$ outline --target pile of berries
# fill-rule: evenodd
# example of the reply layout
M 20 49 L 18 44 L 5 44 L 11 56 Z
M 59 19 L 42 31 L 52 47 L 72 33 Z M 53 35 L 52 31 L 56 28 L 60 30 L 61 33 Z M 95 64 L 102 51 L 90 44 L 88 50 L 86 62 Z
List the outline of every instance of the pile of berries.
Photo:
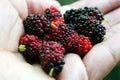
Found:
M 105 29 L 101 24 L 104 18 L 102 12 L 100 12 L 98 8 L 90 8 L 86 7 L 83 9 L 72 9 L 68 11 L 64 14 L 64 19 L 62 16 L 59 10 L 53 7 L 49 7 L 51 8 L 46 9 L 44 15 L 38 14 L 29 14 L 27 18 L 25 19 L 23 23 L 24 25 L 25 35 L 21 37 L 19 41 L 19 45 L 18 49 L 21 54 L 25 57 L 26 61 L 30 63 L 31 64 L 36 63 L 40 63 L 44 71 L 50 76 L 54 77 L 58 75 L 62 70 L 65 63 L 64 58 L 64 54 L 70 52 L 78 54 L 82 57 L 91 50 L 92 46 L 93 45 L 97 43 L 102 41 L 105 34 Z

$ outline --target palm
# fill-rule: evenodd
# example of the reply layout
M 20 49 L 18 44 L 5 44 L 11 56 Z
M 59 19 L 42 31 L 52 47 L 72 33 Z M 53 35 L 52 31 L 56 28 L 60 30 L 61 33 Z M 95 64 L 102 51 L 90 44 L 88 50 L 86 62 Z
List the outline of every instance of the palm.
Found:
M 14 1 L 12 0 L 10 2 L 6 0 L 3 0 L 0 4 L 0 16 L 0 25 L 1 29 L 0 34 L 0 65 L 1 63 L 0 70 L 1 71 L 0 75 L 4 75 L 0 77 L 1 80 L 6 79 L 4 80 L 9 80 L 9 78 L 12 80 L 19 80 L 17 79 L 26 80 L 50 80 L 53 78 L 48 77 L 42 70 L 39 65 L 31 65 L 25 62 L 24 58 L 17 52 L 17 49 L 20 36 L 24 34 L 24 28 L 23 30 L 22 20 L 26 17 L 28 13 L 27 6 L 23 0 L 24 3 L 19 5 L 19 1 L 14 3 Z M 63 70 L 61 74 L 59 75 L 58 80 L 78 80 L 82 79 L 83 80 L 87 80 L 89 75 L 90 80 L 99 80 L 103 78 L 115 65 L 119 60 L 120 44 L 118 43 L 120 40 L 120 36 L 119 38 L 120 32 L 119 33 L 120 28 L 119 25 L 110 28 L 109 26 L 111 25 L 112 26 L 116 24 L 120 19 L 115 20 L 116 18 L 114 17 L 110 20 L 112 20 L 112 25 L 111 23 L 108 25 L 104 24 L 109 27 L 107 27 L 107 37 L 105 41 L 95 46 L 89 53 L 89 54 L 84 57 L 83 61 L 80 59 L 78 55 L 74 54 L 69 54 L 65 56 L 66 63 Z M 112 14 L 107 14 L 108 17 L 114 15 Z M 106 67 L 102 69 L 100 68 L 104 66 L 106 66 Z M 99 74 L 97 76 L 93 77 L 95 74 Z M 33 11 L 36 12 L 40 12 L 36 9 L 38 11 Z M 119 11 L 118 14 L 120 12 L 119 8 L 118 11 Z M 104 53 L 105 55 L 101 54 Z M 114 46 L 113 44 L 114 41 Z M 112 52 L 111 50 L 112 47 Z M 86 66 L 83 65 L 85 64 Z M 88 76 L 87 74 L 88 71 Z M 87 68 L 87 72 L 86 70 Z M 97 69 L 97 73 L 96 71 Z
M 21 37 L 24 33 L 24 31 L 22 21 L 27 15 L 28 14 L 27 10 L 27 6 L 24 0 L 22 5 L 21 3 L 19 6 L 19 0 L 17 3 L 17 1 L 15 2 L 12 0 L 10 2 L 6 0 L 3 0 L 0 4 L 0 15 L 3 15 L 1 16 L 0 17 L 0 25 L 1 29 L 0 34 L 1 39 L 0 40 L 0 65 L 1 63 L 0 70 L 0 75 L 4 75 L 2 76 L 0 76 L 0 80 L 10 80 L 8 79 L 15 80 L 19 80 L 17 79 L 26 80 L 52 80 L 52 78 L 48 77 L 42 70 L 39 65 L 31 65 L 27 63 L 26 62 L 20 53 L 18 53 L 18 46 L 20 35 Z

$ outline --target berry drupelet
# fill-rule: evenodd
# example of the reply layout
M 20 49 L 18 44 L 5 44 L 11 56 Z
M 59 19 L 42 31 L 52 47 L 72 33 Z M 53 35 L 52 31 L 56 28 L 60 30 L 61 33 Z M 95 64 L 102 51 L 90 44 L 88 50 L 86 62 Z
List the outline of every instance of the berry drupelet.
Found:
M 47 41 L 49 42 L 45 42 L 44 41 L 43 46 L 41 53 L 40 59 L 42 68 L 46 71 L 45 72 L 49 74 L 49 76 L 53 76 L 54 77 L 59 74 L 62 70 L 64 63 L 65 63 L 63 58 L 64 58 L 65 49 L 64 48 L 62 45 L 56 42 L 52 41 Z
M 66 13 L 64 15 L 65 22 L 71 29 L 76 31 L 79 35 L 84 35 L 90 38 L 91 42 L 95 44 L 100 42 L 105 38 L 103 38 L 105 34 L 105 30 L 106 30 L 104 26 L 101 25 L 102 21 L 104 20 L 103 15 L 103 14 L 99 9 L 95 7 L 96 8 L 90 8 L 86 7 L 83 9 L 81 8 L 77 9 L 73 9 L 66 11 Z
M 39 61 L 40 59 L 39 60 L 40 52 L 39 52 L 42 48 L 42 41 L 38 39 L 39 38 L 33 35 L 30 35 L 26 34 L 26 35 L 20 38 L 19 45 L 19 52 L 22 53 L 23 56 L 25 57 L 26 61 L 32 64 L 32 63 L 41 62 Z
M 40 14 L 29 14 L 26 19 L 25 19 L 23 23 L 24 25 L 24 29 L 26 34 L 30 34 L 38 36 L 40 38 L 47 34 L 49 34 L 50 23 L 45 16 L 44 16 Z

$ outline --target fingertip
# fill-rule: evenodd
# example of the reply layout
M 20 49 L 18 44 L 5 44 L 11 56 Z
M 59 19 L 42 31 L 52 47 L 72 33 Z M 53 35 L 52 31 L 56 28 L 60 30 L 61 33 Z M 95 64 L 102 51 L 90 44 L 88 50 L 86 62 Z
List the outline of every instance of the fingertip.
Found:
M 65 63 L 64 67 L 62 71 L 57 78 L 57 80 L 88 80 L 87 74 L 83 63 L 82 62 L 82 61 L 79 56 L 79 55 L 71 53 L 70 53 L 66 55 L 65 58 Z
M 120 23 L 120 16 L 119 18 L 120 12 L 120 8 L 118 8 L 116 9 L 111 12 L 110 12 L 103 17 L 109 21 L 107 22 L 104 20 L 102 24 L 107 28 L 105 29 L 109 29 L 108 30 L 112 27 L 119 23 Z M 114 17 L 113 18 L 113 16 L 114 16 Z M 116 28 L 116 30 L 117 30 L 117 29 Z
M 47 72 L 46 74 L 45 72 L 42 68 L 40 64 L 34 64 L 32 65 L 34 70 L 34 71 L 40 75 L 41 77 L 42 75 L 41 80 L 44 80 L 44 79 L 47 80 L 45 79 L 50 80 L 56 80 L 52 77 L 48 76 Z M 43 79 L 42 78 L 43 76 Z
M 107 46 L 102 43 L 95 45 L 89 53 L 84 57 L 83 61 L 86 67 L 86 69 L 88 73 L 89 80 L 102 80 L 114 67 L 117 63 L 118 61 L 114 58 L 116 57 L 112 55 L 111 51 L 112 49 L 107 47 Z M 114 55 L 116 54 L 115 52 Z
M 96 6 L 97 7 L 105 14 L 119 7 L 120 7 L 120 0 L 99 0 L 101 1 L 93 0 L 80 0 L 76 2 L 71 4 L 70 6 L 73 7 L 79 8 L 87 6 L 90 7 L 95 7 Z
M 49 6 L 60 7 L 60 4 L 55 0 L 27 0 L 28 8 L 29 15 L 31 13 L 39 13 L 44 14 L 45 9 L 51 7 Z
M 20 16 L 22 20 L 24 20 L 28 14 L 28 10 L 26 0 L 8 0 L 16 10 L 19 14 L 19 16 Z M 21 3 L 23 4 L 20 4 Z

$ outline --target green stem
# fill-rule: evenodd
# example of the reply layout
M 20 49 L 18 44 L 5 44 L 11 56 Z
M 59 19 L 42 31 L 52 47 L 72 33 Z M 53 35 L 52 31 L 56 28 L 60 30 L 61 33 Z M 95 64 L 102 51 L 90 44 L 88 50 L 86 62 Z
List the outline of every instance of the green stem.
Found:
M 51 68 L 50 73 L 49 71 L 49 76 L 52 77 L 53 77 L 54 68 Z
M 23 44 L 19 45 L 18 49 L 19 49 L 20 52 L 24 52 L 26 50 L 25 45 L 21 45 Z
M 55 28 L 57 27 L 53 24 L 51 24 L 52 29 L 53 28 Z

